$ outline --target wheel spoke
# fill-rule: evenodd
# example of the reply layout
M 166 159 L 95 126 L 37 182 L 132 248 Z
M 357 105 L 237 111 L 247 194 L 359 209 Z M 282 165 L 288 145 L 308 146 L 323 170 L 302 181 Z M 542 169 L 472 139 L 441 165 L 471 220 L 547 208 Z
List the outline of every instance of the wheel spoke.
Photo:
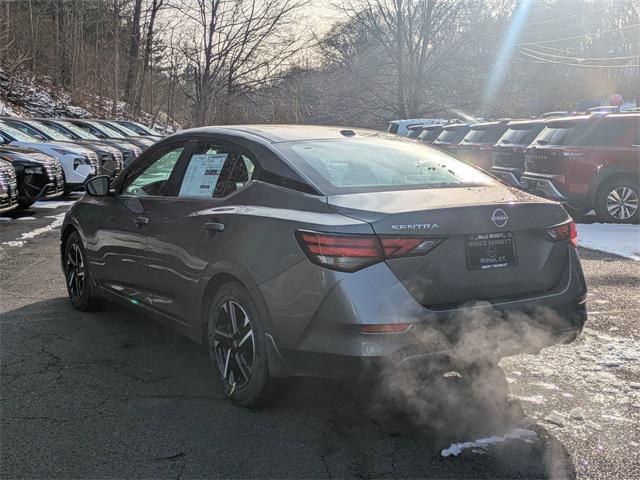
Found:
M 223 372 L 223 376 L 226 380 L 228 375 L 229 369 L 229 364 L 231 352 L 231 350 L 227 350 Z
M 238 368 L 239 372 L 242 376 L 244 381 L 248 380 L 250 376 L 250 369 L 246 362 L 240 353 L 236 353 L 235 356 L 235 362 Z
M 237 320 L 235 304 L 233 302 L 229 302 L 229 309 L 232 328 L 232 330 L 234 334 L 235 335 L 239 333 L 237 324 Z
M 250 329 L 238 343 L 238 347 L 242 347 L 245 342 L 249 339 L 253 337 L 253 333 Z

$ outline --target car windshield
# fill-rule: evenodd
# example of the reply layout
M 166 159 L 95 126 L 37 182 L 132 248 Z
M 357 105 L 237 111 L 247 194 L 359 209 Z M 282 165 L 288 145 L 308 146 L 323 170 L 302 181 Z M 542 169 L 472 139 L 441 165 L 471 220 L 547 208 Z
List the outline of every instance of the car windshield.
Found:
M 117 124 L 113 122 L 109 122 L 105 124 L 107 126 L 114 130 L 116 130 L 121 133 L 127 136 L 134 137 L 140 137 L 141 135 L 137 132 L 131 129 L 126 126 L 121 124 Z
M 459 161 L 444 153 L 430 147 L 410 142 L 387 139 L 338 139 L 334 140 L 310 141 L 289 144 L 289 148 L 294 154 L 293 163 L 310 176 L 320 188 L 328 193 L 343 193 L 353 191 L 368 191 L 419 188 L 455 187 L 493 184 L 493 180 L 478 170 Z
M 4 123 L 0 124 L 0 130 L 17 141 L 23 142 L 27 142 L 36 143 L 41 141 L 38 139 Z
M 163 135 L 152 128 L 136 122 L 128 121 L 119 121 L 117 125 L 122 125 L 127 127 L 128 129 L 138 133 L 141 135 L 146 135 L 161 136 Z
M 54 140 L 61 141 L 67 141 L 70 139 L 59 132 L 48 126 L 42 123 L 33 122 L 28 122 L 27 125 L 31 125 L 35 129 L 39 130 L 49 137 Z
M 70 122 L 61 121 L 60 124 L 64 127 L 83 139 L 90 140 L 101 140 L 91 133 L 85 130 Z
M 107 137 L 116 138 L 120 138 L 125 139 L 123 138 L 127 138 L 119 132 L 113 127 L 112 127 L 107 124 L 96 122 L 86 122 L 90 125 L 101 132 Z

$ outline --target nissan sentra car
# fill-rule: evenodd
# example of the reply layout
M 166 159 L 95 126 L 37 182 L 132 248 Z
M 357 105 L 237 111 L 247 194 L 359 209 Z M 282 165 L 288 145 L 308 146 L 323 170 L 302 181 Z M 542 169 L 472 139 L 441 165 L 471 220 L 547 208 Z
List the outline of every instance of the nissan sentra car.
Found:
M 381 132 L 333 127 L 259 126 L 204 127 L 182 131 L 151 146 L 114 181 L 99 175 L 86 183 L 87 194 L 68 211 L 61 230 L 61 261 L 71 302 L 80 311 L 99 307 L 104 299 L 117 300 L 150 315 L 207 346 L 211 360 L 229 398 L 244 406 L 261 402 L 276 378 L 296 375 L 351 378 L 388 366 L 407 365 L 441 355 L 463 355 L 470 344 L 492 358 L 523 352 L 536 352 L 548 345 L 575 340 L 586 319 L 586 288 L 576 247 L 576 226 L 561 205 L 506 186 L 478 169 L 426 145 Z

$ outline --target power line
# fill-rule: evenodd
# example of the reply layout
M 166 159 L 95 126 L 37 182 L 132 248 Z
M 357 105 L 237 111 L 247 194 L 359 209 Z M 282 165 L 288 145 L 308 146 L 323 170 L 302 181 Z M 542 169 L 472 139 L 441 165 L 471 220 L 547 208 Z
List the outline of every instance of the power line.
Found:
M 640 55 L 633 55 L 613 57 L 582 57 L 562 55 L 558 54 L 554 54 L 543 52 L 538 51 L 528 48 L 523 48 L 520 50 L 523 50 L 533 54 L 549 57 L 560 58 L 564 58 L 578 61 L 582 62 L 608 60 L 608 61 L 615 60 L 621 60 L 640 59 Z M 563 53 L 573 53 L 575 52 L 563 51 Z
M 521 54 L 538 61 L 537 63 L 550 63 L 563 65 L 568 66 L 580 67 L 585 68 L 606 68 L 610 69 L 617 68 L 635 68 L 640 66 L 640 64 L 614 65 L 593 65 L 591 64 L 587 65 L 579 63 L 573 63 L 561 61 L 557 61 L 550 59 L 533 55 L 522 50 L 519 50 Z
M 528 42 L 515 44 L 515 46 L 521 46 L 538 45 L 546 43 L 552 43 L 561 41 L 578 39 L 588 37 L 592 35 L 610 33 L 624 30 L 640 26 L 640 24 L 634 24 L 614 29 L 597 32 L 593 32 L 576 36 L 557 39 L 536 41 L 537 42 Z

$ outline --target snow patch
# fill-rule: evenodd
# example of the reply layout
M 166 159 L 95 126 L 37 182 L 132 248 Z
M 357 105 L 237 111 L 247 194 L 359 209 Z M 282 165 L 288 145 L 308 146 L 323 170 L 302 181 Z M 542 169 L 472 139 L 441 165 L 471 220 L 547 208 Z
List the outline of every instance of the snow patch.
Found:
M 579 244 L 584 247 L 595 250 L 614 254 L 635 260 L 640 262 L 640 225 L 624 224 L 607 224 L 595 223 L 593 224 L 582 224 L 578 225 L 578 232 Z
M 484 452 L 492 445 L 504 442 L 507 440 L 521 440 L 527 443 L 531 443 L 537 436 L 537 432 L 530 430 L 517 428 L 503 436 L 494 436 L 482 438 L 474 441 L 451 444 L 448 448 L 441 450 L 442 457 L 457 456 L 466 449 L 470 449 L 475 453 Z
M 50 224 L 44 227 L 38 228 L 22 234 L 19 238 L 13 241 L 2 242 L 2 245 L 14 246 L 15 247 L 20 247 L 24 246 L 26 240 L 32 239 L 36 237 L 58 228 L 62 225 L 64 218 L 65 212 L 55 215 L 51 216 L 47 216 L 44 218 L 52 218 L 53 220 Z
M 70 200 L 68 201 L 37 201 L 31 206 L 35 208 L 54 209 L 65 206 L 69 206 L 76 202 L 74 200 Z

